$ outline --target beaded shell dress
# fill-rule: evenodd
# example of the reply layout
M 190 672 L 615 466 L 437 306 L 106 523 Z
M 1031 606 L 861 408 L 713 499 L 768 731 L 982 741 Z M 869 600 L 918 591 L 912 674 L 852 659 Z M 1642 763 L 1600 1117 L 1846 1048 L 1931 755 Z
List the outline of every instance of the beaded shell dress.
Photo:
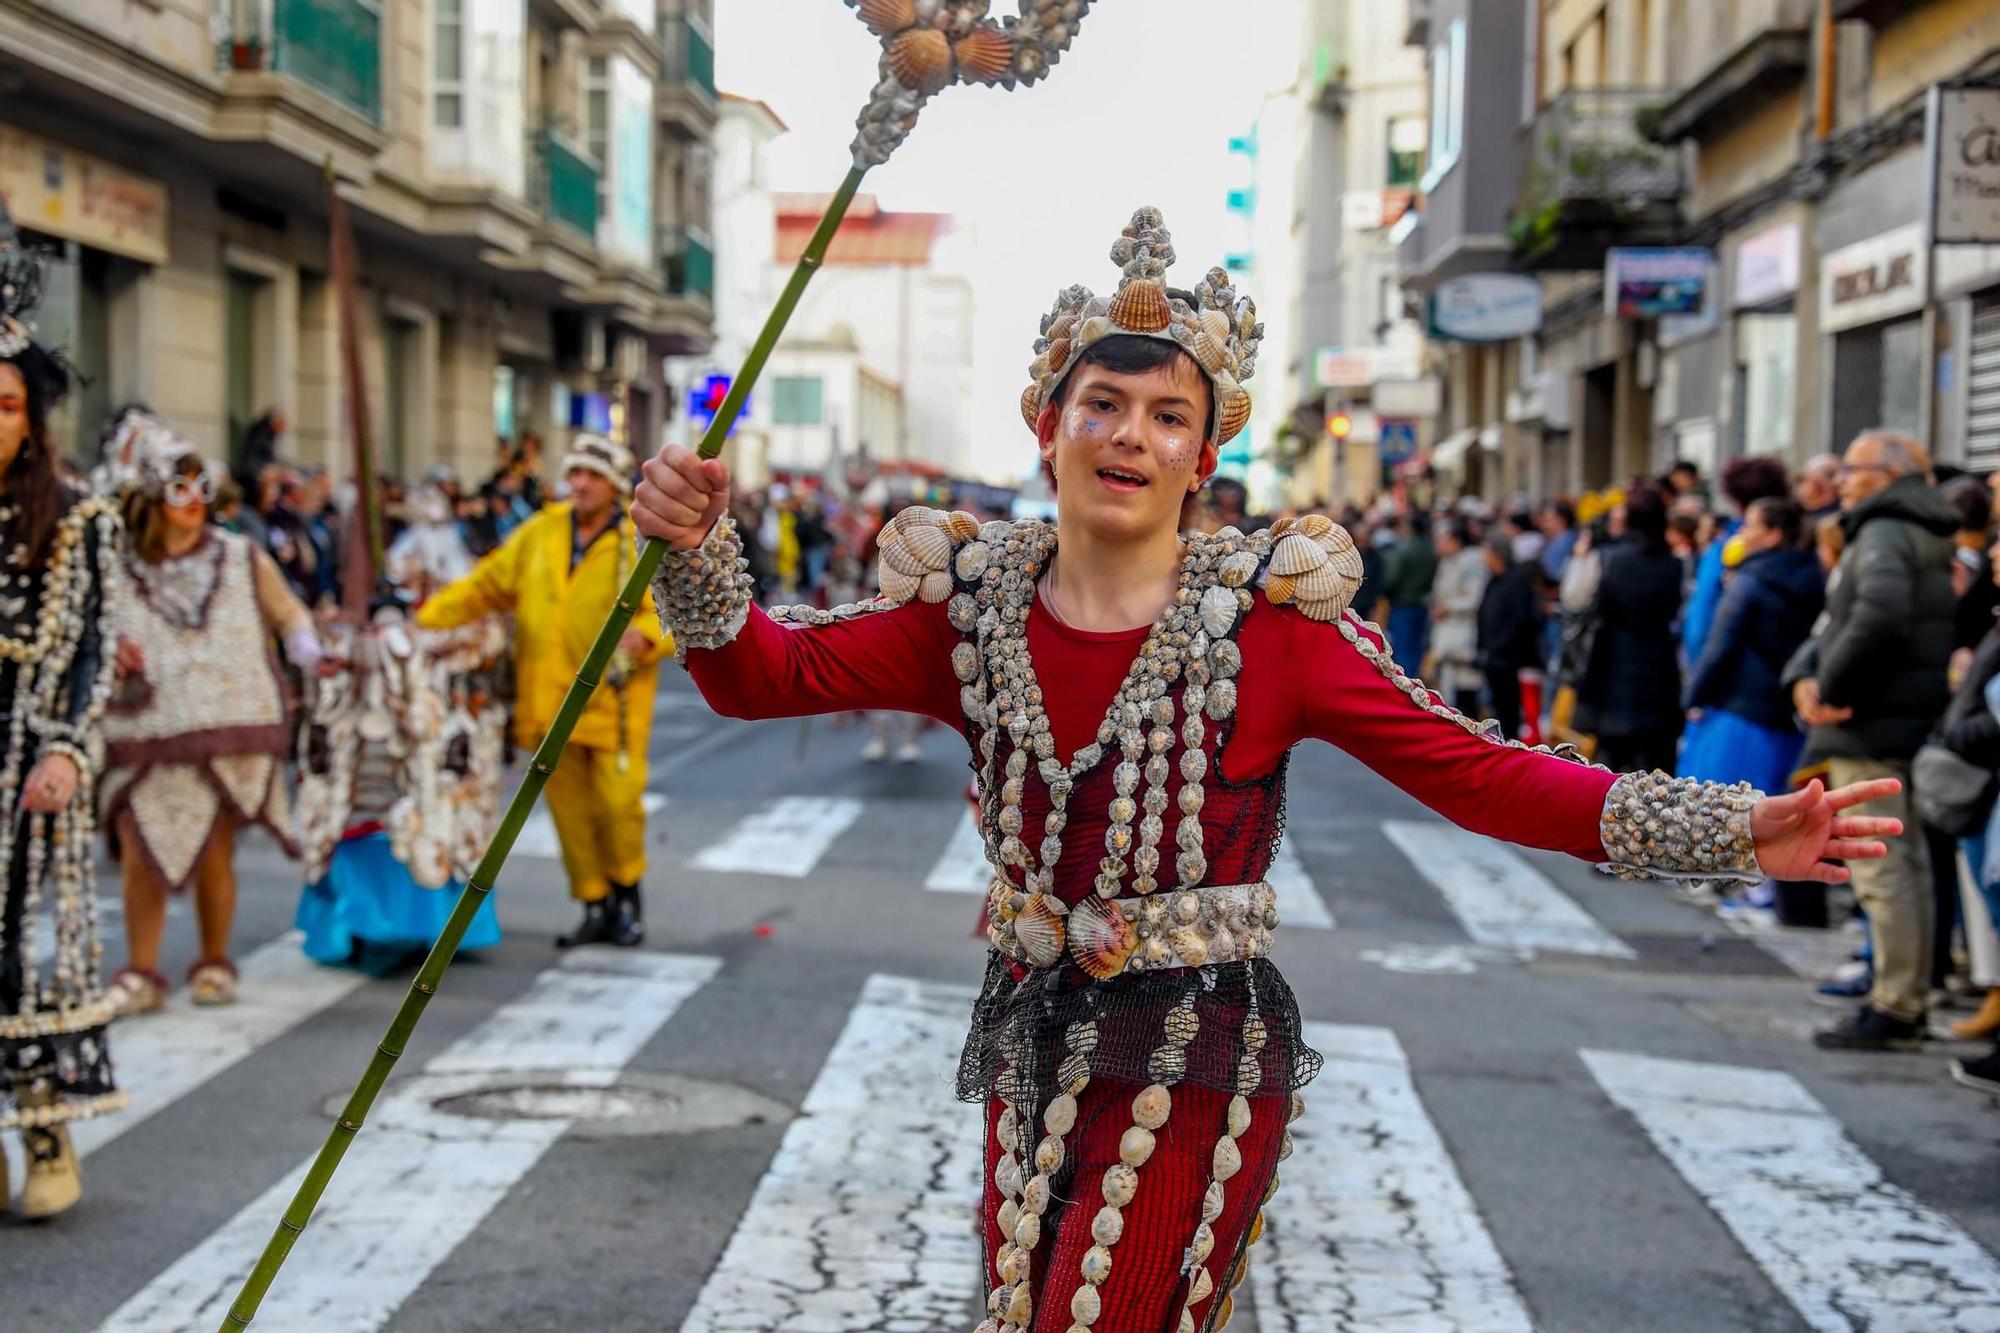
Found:
M 95 778 L 101 767 L 99 723 L 111 686 L 114 663 L 99 634 L 108 589 L 116 587 L 119 523 L 106 501 L 73 493 L 44 559 L 32 564 L 17 535 L 18 514 L 12 504 L 0 505 L 0 770 L 0 860 L 8 875 L 0 899 L 0 1128 L 43 1126 L 113 1111 L 126 1102 L 113 1083 L 106 1028 L 110 1015 L 103 993 L 93 858 Z M 63 753 L 75 763 L 81 780 L 70 804 L 55 814 L 19 814 L 23 781 L 40 758 Z M 43 921 L 53 924 L 53 956 L 40 957 L 35 934 Z
M 1361 573 L 1353 541 L 1326 517 L 1309 516 L 1248 537 L 1231 530 L 1185 539 L 1178 592 L 1154 627 L 1125 636 L 1065 636 L 1035 592 L 1059 545 L 1054 526 L 905 509 L 880 537 L 880 598 L 830 611 L 751 607 L 740 541 L 726 518 L 699 548 L 666 557 L 654 598 L 705 698 L 727 716 L 768 717 L 877 707 L 924 713 L 956 725 L 970 745 L 988 862 L 988 963 L 958 1071 L 959 1096 L 987 1108 L 982 1216 L 988 1289 L 981 1333 L 1193 1333 L 1226 1323 L 1290 1144 L 1288 1126 L 1320 1058 L 1303 1044 L 1298 1004 L 1269 956 L 1279 921 L 1267 873 L 1282 832 L 1288 751 L 1302 739 L 1329 740 L 1465 827 L 1603 863 L 1623 873 L 1749 874 L 1748 816 L 1753 793 L 1648 776 L 1619 778 L 1552 751 L 1531 751 L 1458 714 L 1396 667 L 1380 635 L 1347 610 Z M 1023 412 L 1033 424 L 1085 347 L 1113 335 L 1170 337 L 1199 360 L 1215 389 L 1217 439 L 1241 430 L 1259 326 L 1218 269 L 1188 299 L 1167 294 L 1160 276 L 1172 253 L 1156 211 L 1140 210 L 1113 251 L 1125 280 L 1109 302 L 1071 287 L 1044 328 Z

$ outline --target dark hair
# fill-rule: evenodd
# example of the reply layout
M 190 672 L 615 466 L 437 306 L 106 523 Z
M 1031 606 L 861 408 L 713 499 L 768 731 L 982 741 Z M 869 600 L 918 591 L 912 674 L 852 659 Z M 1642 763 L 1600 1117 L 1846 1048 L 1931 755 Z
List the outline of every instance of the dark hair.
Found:
M 1515 563 L 1511 541 L 1504 536 L 1498 534 L 1487 537 L 1482 544 L 1484 551 L 1498 560 L 1503 570 L 1512 568 Z
M 1470 547 L 1473 543 L 1473 532 L 1471 523 L 1462 516 L 1454 516 L 1447 519 L 1443 526 L 1442 533 L 1458 543 L 1461 548 Z
M 1790 495 L 1791 487 L 1785 467 L 1778 459 L 1767 457 L 1733 459 L 1722 471 L 1722 490 L 1739 510 L 1746 511 L 1754 501 L 1764 498 L 1780 498 Z
M 1626 533 L 1651 551 L 1664 548 L 1668 524 L 1668 512 L 1666 499 L 1660 490 L 1651 486 L 1642 486 L 1631 491 L 1625 501 Z
M 76 499 L 76 492 L 63 482 L 47 438 L 47 416 L 67 395 L 71 374 L 59 357 L 33 342 L 20 352 L 0 359 L 16 368 L 24 381 L 28 431 L 5 473 L 5 492 L 18 511 L 17 541 L 26 551 L 31 568 L 43 561 L 61 520 Z
M 1973 476 L 1960 475 L 1942 485 L 1943 497 L 1951 502 L 1959 514 L 1959 529 L 1964 532 L 1985 531 L 1992 523 L 1992 497 L 1987 485 Z
M 1134 335 L 1114 335 L 1097 341 L 1081 355 L 1058 386 L 1050 402 L 1059 409 L 1066 405 L 1069 393 L 1084 367 L 1094 365 L 1117 374 L 1142 375 L 1157 372 L 1184 358 L 1209 396 L 1209 407 L 1203 418 L 1204 438 L 1212 438 L 1214 431 L 1214 396 L 1211 382 L 1191 353 L 1171 341 Z
M 1803 509 L 1790 497 L 1766 497 L 1752 502 L 1745 515 L 1755 517 L 1762 526 L 1780 534 L 1784 546 L 1797 546 L 1801 544 L 1804 522 Z
M 165 498 L 134 490 L 123 501 L 121 516 L 126 528 L 133 554 L 142 562 L 153 564 L 166 559 Z M 205 473 L 205 466 L 198 455 L 186 454 L 176 460 L 172 470 L 178 477 L 195 478 Z M 210 503 L 211 514 L 215 506 Z
M 1666 475 L 1670 477 L 1676 474 L 1685 473 L 1699 480 L 1701 474 L 1698 465 L 1687 459 L 1681 459 L 1675 461 L 1669 468 Z
M 1577 516 L 1574 504 L 1567 499 L 1559 497 L 1549 502 L 1548 508 L 1566 529 L 1575 529 L 1577 522 Z

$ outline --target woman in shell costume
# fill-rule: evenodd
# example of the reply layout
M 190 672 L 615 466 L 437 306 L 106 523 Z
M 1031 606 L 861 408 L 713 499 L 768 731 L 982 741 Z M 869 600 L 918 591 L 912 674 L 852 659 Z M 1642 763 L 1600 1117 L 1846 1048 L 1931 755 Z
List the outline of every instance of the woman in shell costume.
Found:
M 18 1209 L 28 1218 L 45 1218 L 68 1208 L 80 1198 L 81 1174 L 66 1124 L 121 1107 L 126 1096 L 114 1087 L 106 1028 L 113 1011 L 101 988 L 96 886 L 94 880 L 95 784 L 103 759 L 99 722 L 112 685 L 113 656 L 101 631 L 107 602 L 118 581 L 119 525 L 113 507 L 62 480 L 47 433 L 48 417 L 67 391 L 70 376 L 58 357 L 34 341 L 20 320 L 39 298 L 42 260 L 24 246 L 0 207 L 0 739 L 0 861 L 7 877 L 0 889 L 0 1129 L 22 1129 L 28 1170 Z M 41 955 L 37 926 L 53 921 L 54 956 Z M 10 1192 L 0 1163 L 0 1201 Z
M 122 591 L 111 608 L 121 674 L 104 723 L 109 765 L 101 790 L 102 818 L 123 871 L 128 960 L 114 979 L 110 993 L 123 1014 L 158 1010 L 169 986 L 157 969 L 168 899 L 193 889 L 201 952 L 187 976 L 196 1004 L 223 1005 L 236 999 L 236 970 L 228 949 L 238 895 L 233 853 L 242 830 L 260 826 L 294 856 L 282 761 L 292 742 L 285 684 L 273 645 L 277 641 L 294 666 L 309 673 L 321 657 L 313 620 L 269 555 L 250 539 L 208 523 L 214 480 L 198 453 L 143 408 L 127 408 L 112 425 L 96 480 L 98 491 L 119 497 L 126 528 Z
M 1106 632 L 1066 624 L 1055 592 L 1061 551 L 1057 526 L 907 509 L 881 535 L 881 597 L 830 611 L 752 606 L 720 466 L 671 447 L 649 464 L 634 512 L 642 530 L 671 544 L 653 594 L 706 700 L 730 717 L 774 717 L 867 708 L 919 712 L 957 726 L 972 747 L 987 854 L 996 871 L 988 896 L 989 963 L 957 1077 L 960 1097 L 986 1106 L 983 1226 L 989 1294 L 980 1333 L 1190 1333 L 1226 1323 L 1319 1057 L 1304 1045 L 1297 1002 L 1269 955 L 1279 921 L 1267 875 L 1282 831 L 1288 751 L 1308 738 L 1336 744 L 1466 829 L 1572 855 L 1628 876 L 1756 877 L 1778 859 L 1838 877 L 1820 856 L 1880 854 L 1863 840 L 1895 825 L 1832 812 L 1888 790 L 1874 787 L 1761 802 L 1758 793 L 1652 775 L 1619 776 L 1553 751 L 1531 749 L 1457 713 L 1395 665 L 1381 634 L 1347 610 L 1362 571 L 1352 541 L 1327 518 L 1309 515 L 1247 538 L 1234 530 L 1178 538 L 1179 571 L 1152 626 Z M 1172 245 L 1157 210 L 1140 209 L 1111 252 L 1124 277 L 1110 299 L 1071 286 L 1045 321 L 1022 410 L 1057 475 L 1059 512 L 1107 551 L 1096 524 L 1154 485 L 1164 551 L 1176 549 L 1171 493 L 1196 491 L 1245 420 L 1261 325 L 1218 268 L 1188 293 L 1165 286 Z M 1206 382 L 1209 412 L 1118 397 L 1099 370 L 1133 383 Z

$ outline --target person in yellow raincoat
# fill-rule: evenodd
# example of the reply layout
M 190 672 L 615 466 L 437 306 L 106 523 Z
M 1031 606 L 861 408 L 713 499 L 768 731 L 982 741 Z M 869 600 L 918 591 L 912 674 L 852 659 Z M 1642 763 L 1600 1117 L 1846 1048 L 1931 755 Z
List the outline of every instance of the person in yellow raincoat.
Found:
M 433 595 L 418 611 L 418 625 L 442 630 L 495 613 L 513 613 L 518 687 L 513 729 L 520 745 L 531 748 L 541 741 L 637 558 L 637 533 L 624 512 L 635 468 L 626 447 L 598 436 L 578 435 L 564 461 L 572 498 L 540 509 L 464 577 Z M 591 697 L 545 790 L 573 896 L 584 905 L 581 923 L 556 941 L 559 947 L 601 943 L 634 946 L 644 937 L 640 885 L 646 868 L 643 796 L 647 782 L 647 748 L 660 662 L 673 648 L 658 626 L 649 594 L 620 643 L 602 687 Z

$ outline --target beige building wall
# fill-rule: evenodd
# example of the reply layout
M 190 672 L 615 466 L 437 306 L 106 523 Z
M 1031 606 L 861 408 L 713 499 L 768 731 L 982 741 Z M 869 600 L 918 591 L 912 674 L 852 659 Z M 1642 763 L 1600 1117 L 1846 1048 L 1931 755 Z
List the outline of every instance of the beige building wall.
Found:
M 1956 75 L 1982 52 L 2000 49 L 2000 5 L 1990 0 L 1932 0 L 1928 3 L 1909 6 L 1894 21 L 1875 33 L 1865 107 L 1868 117 L 1878 116 L 1894 108 L 1936 82 Z

